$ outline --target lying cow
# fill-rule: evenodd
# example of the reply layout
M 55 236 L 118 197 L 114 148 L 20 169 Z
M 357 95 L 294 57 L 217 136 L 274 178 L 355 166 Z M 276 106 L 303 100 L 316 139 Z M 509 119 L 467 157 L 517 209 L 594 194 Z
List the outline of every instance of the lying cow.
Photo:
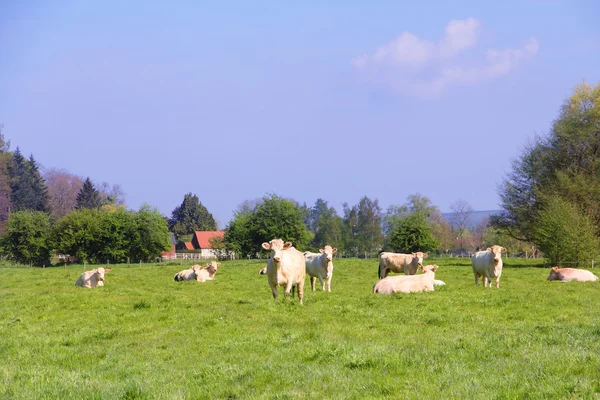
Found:
M 399 273 L 403 272 L 407 275 L 415 275 L 419 267 L 422 267 L 423 259 L 428 257 L 428 253 L 418 252 L 410 254 L 405 254 L 386 252 L 382 252 L 379 256 L 379 266 L 378 273 L 380 279 L 384 278 L 391 272 Z
M 390 276 L 380 280 L 373 286 L 373 293 L 386 294 L 391 294 L 399 292 L 406 293 L 411 293 L 429 291 L 434 291 L 435 272 L 439 267 L 436 265 L 430 265 L 422 267 L 424 273 L 419 275 L 394 276 Z
M 92 270 L 84 272 L 80 275 L 75 284 L 75 286 L 90 288 L 100 286 L 104 286 L 105 274 L 106 273 L 110 272 L 110 269 L 105 269 L 99 266 L 99 268 Z
M 488 248 L 484 251 L 479 251 L 472 256 L 472 265 L 476 286 L 478 285 L 478 278 L 483 275 L 483 283 L 484 287 L 492 287 L 492 278 L 496 278 L 496 288 L 499 288 L 499 283 L 502 272 L 503 262 L 500 254 L 506 252 L 505 248 L 498 245 L 493 246 Z
M 197 279 L 197 275 L 200 271 L 202 267 L 199 265 L 195 265 L 187 269 L 179 272 L 174 275 L 174 281 L 179 282 L 184 281 L 195 280 Z
M 590 271 L 571 268 L 559 268 L 555 266 L 551 268 L 550 274 L 547 280 L 549 281 L 556 280 L 564 282 L 576 281 L 580 282 L 593 281 L 597 281 L 600 279 Z
M 305 258 L 303 254 L 292 246 L 291 242 L 284 242 L 280 239 L 272 239 L 271 241 L 262 243 L 263 249 L 271 251 L 271 256 L 267 264 L 267 272 L 268 282 L 273 294 L 273 298 L 277 300 L 278 292 L 278 286 L 285 286 L 284 293 L 286 297 L 290 295 L 293 286 L 297 286 L 299 302 L 302 304 L 306 271 Z
M 221 263 L 214 261 L 212 261 L 204 267 L 200 267 L 200 268 L 196 270 L 196 280 L 200 282 L 204 282 L 208 280 L 215 280 L 215 275 Z
M 315 286 L 316 280 L 318 277 L 323 291 L 325 291 L 325 285 L 327 285 L 327 291 L 331 293 L 331 283 L 333 271 L 333 264 L 332 260 L 333 256 L 337 251 L 337 248 L 333 248 L 327 244 L 324 248 L 319 250 L 320 253 L 305 252 L 304 254 L 306 261 L 306 272 L 310 277 L 312 291 L 315 291 Z

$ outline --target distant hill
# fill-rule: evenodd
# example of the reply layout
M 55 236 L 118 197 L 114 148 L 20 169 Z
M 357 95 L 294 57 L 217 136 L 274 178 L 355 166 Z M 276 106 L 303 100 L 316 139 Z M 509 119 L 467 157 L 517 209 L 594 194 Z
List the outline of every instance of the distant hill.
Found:
M 489 210 L 485 211 L 475 211 L 471 212 L 467 221 L 467 227 L 470 229 L 474 228 L 480 224 L 483 220 L 490 217 L 491 215 L 498 214 L 502 211 L 500 210 Z M 451 224 L 456 225 L 456 218 L 455 220 L 456 213 L 451 212 L 449 213 L 442 213 L 442 216 Z

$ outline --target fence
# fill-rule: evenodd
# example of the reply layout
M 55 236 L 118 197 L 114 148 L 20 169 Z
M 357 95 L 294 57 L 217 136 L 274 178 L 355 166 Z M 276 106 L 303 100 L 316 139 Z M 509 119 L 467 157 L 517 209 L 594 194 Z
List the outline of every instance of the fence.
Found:
M 194 260 L 227 259 L 236 259 L 232 256 L 226 256 L 224 257 L 220 255 L 218 256 L 214 254 L 209 255 L 198 253 L 176 253 L 173 255 L 163 255 L 161 260 Z

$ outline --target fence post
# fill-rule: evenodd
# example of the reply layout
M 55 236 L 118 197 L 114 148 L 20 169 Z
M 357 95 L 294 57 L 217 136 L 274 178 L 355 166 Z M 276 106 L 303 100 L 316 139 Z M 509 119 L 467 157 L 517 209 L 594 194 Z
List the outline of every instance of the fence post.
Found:
M 592 268 L 594 268 L 594 260 L 592 260 Z

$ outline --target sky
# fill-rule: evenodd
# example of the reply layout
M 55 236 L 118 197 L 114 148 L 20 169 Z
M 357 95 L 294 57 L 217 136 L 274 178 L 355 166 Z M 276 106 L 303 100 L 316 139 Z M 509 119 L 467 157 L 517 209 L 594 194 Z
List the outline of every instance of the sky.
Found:
M 341 212 L 344 201 L 353 206 L 365 195 L 379 201 L 381 208 L 404 203 L 413 192 L 426 196 L 444 213 L 460 198 L 477 210 L 500 209 L 498 187 L 529 140 L 548 132 L 562 104 L 578 83 L 600 83 L 600 1 L 531 0 L 496 2 L 468 1 L 439 2 L 359 1 L 111 1 L 0 1 L 0 117 L 5 137 L 26 156 L 32 154 L 44 168 L 58 168 L 95 181 L 122 185 L 128 208 L 136 209 L 146 202 L 168 216 L 188 192 L 195 193 L 224 229 L 241 203 L 273 193 L 311 206 L 320 197 Z

